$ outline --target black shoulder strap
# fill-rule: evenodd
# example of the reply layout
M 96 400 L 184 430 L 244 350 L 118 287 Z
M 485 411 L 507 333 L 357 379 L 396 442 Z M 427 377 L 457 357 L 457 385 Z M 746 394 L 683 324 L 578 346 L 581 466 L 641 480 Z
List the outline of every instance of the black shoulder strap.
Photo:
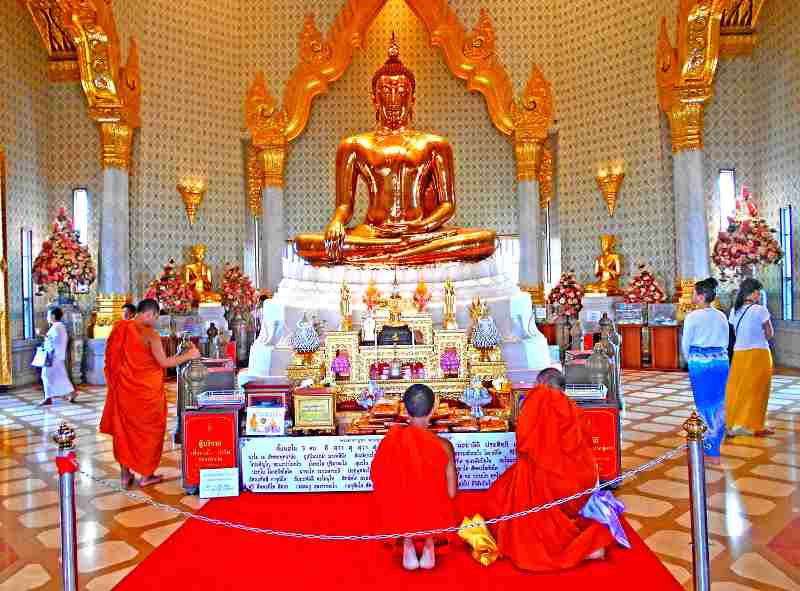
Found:
M 744 311 L 737 322 L 735 329 L 735 333 L 738 334 L 738 330 L 741 323 L 744 317 L 747 312 L 754 304 L 750 304 Z

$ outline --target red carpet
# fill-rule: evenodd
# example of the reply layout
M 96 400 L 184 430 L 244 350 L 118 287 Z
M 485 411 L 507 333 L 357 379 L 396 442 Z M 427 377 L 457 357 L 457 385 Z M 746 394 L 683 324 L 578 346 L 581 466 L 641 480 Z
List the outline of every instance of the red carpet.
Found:
M 375 542 L 333 542 L 297 541 L 264 536 L 189 520 L 129 574 L 115 589 L 122 590 L 165 589 L 182 591 L 191 589 L 244 591 L 250 589 L 318 590 L 330 591 L 339 589 L 381 591 L 403 590 L 413 585 L 414 589 L 527 590 L 534 589 L 640 591 L 644 585 L 648 591 L 683 591 L 681 587 L 636 533 L 626 526 L 633 549 L 612 548 L 606 560 L 588 562 L 576 569 L 550 574 L 533 574 L 517 570 L 505 559 L 485 568 L 472 559 L 466 547 L 458 540 L 432 571 L 405 572 L 398 559 L 386 545 Z M 205 516 L 261 527 L 306 532 L 337 534 L 369 534 L 369 493 L 330 493 L 325 494 L 243 495 L 238 498 L 213 500 L 201 511 Z M 461 493 L 458 504 L 471 515 L 481 504 L 481 493 Z M 408 506 L 413 507 L 415 499 L 408 499 Z

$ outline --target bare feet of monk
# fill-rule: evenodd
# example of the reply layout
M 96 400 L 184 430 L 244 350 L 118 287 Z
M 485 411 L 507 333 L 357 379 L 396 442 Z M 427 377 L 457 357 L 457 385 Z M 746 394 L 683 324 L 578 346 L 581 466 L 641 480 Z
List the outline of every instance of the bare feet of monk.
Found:
M 163 478 L 161 475 L 153 474 L 142 478 L 139 482 L 139 487 L 145 487 L 157 484 L 163 482 Z
M 605 557 L 605 548 L 600 548 L 587 556 L 588 561 L 589 560 L 597 560 L 604 559 Z
M 129 469 L 121 465 L 120 466 L 121 470 L 120 474 L 121 486 L 126 490 L 131 489 L 135 480 L 134 475 Z
M 404 538 L 403 547 L 403 567 L 407 570 L 415 570 L 419 568 L 420 564 L 412 538 Z
M 426 570 L 434 569 L 435 565 L 435 545 L 432 537 L 428 537 L 425 541 L 422 555 L 419 561 L 419 567 Z
M 72 394 L 69 398 L 69 402 L 71 403 L 75 403 L 77 399 L 78 395 L 77 391 L 76 391 L 72 393 Z

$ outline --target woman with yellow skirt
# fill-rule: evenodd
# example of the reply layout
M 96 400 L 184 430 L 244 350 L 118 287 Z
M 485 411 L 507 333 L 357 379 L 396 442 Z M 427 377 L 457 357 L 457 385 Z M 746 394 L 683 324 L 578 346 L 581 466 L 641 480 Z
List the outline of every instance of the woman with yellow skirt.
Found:
M 732 362 L 726 390 L 726 422 L 729 436 L 744 435 L 766 436 L 774 433 L 765 423 L 772 376 L 772 359 L 768 341 L 774 334 L 768 310 L 760 304 L 762 283 L 749 277 L 742 282 L 728 321 L 735 329 L 736 338 Z

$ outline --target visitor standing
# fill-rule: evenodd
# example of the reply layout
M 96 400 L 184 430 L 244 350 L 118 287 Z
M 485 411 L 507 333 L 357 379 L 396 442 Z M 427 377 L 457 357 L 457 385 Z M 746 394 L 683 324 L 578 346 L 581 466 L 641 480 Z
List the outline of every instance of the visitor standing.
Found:
M 709 463 L 720 464 L 720 448 L 725 432 L 725 394 L 729 371 L 728 347 L 729 337 L 728 321 L 724 313 L 711 306 L 716 297 L 717 281 L 711 277 L 694 284 L 693 302 L 698 308 L 687 315 L 684 321 L 682 341 L 682 350 L 688 364 L 690 379 L 696 408 L 708 428 L 705 440 L 705 450 Z
M 77 395 L 67 373 L 66 364 L 66 356 L 69 339 L 66 327 L 62 321 L 63 311 L 57 307 L 52 307 L 48 313 L 48 321 L 50 325 L 45 337 L 44 348 L 49 352 L 52 361 L 51 365 L 42 367 L 42 377 L 44 397 L 40 405 L 51 405 L 54 397 L 69 397 L 70 402 L 75 402 Z
M 108 388 L 105 406 L 99 430 L 112 436 L 114 456 L 120 465 L 122 486 L 129 489 L 134 483 L 134 472 L 143 476 L 138 485 L 147 486 L 161 482 L 162 477 L 155 472 L 160 462 L 166 428 L 167 404 L 164 388 L 164 368 L 174 367 L 201 355 L 193 344 L 185 353 L 167 358 L 164 352 L 160 336 L 155 329 L 159 314 L 159 305 L 154 299 L 145 299 L 138 304 L 136 316 L 131 320 L 120 320 L 115 324 L 107 341 L 105 375 Z
M 765 423 L 771 383 L 773 364 L 768 341 L 774 334 L 769 311 L 760 304 L 762 284 L 753 278 L 747 278 L 741 283 L 729 321 L 734 328 L 736 338 L 726 394 L 726 420 L 728 431 L 731 436 L 744 435 L 766 436 L 774 433 Z

